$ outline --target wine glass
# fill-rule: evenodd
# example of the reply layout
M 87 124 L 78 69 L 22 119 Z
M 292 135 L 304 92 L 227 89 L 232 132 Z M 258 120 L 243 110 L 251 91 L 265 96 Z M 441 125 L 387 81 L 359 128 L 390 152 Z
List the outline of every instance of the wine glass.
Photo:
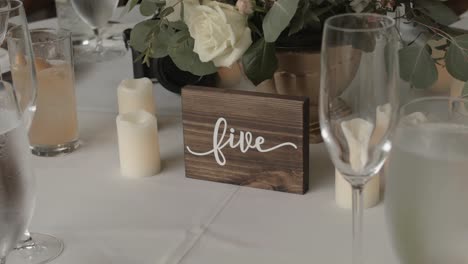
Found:
M 468 195 L 466 188 L 468 184 L 468 100 L 443 97 L 426 97 L 412 101 L 402 107 L 400 113 L 401 118 L 392 140 L 393 147 L 386 168 L 385 201 L 386 219 L 395 250 L 402 264 L 417 263 L 465 263 L 468 258 L 468 252 L 465 248 L 468 244 L 468 210 L 466 206 Z
M 27 21 L 22 2 L 18 0 L 1 0 L 7 1 L 9 6 L 6 39 L 10 61 L 9 65 L 12 73 L 20 74 L 12 77 L 15 91 L 25 127 L 28 130 L 35 112 L 37 88 L 36 81 L 36 71 L 35 62 Z M 44 263 L 59 256 L 63 249 L 63 244 L 59 239 L 45 234 L 35 233 L 30 234 L 25 227 L 23 236 L 20 239 L 16 250 L 10 254 L 11 258 L 9 263 Z
M 22 121 L 22 114 L 16 98 L 15 92 L 11 84 L 0 80 L 0 154 L 0 192 L 0 264 L 5 264 L 7 255 L 13 248 L 27 226 L 29 219 L 31 218 L 35 199 L 35 187 L 34 178 L 32 174 L 30 156 L 26 129 Z
M 353 224 L 353 264 L 362 264 L 362 228 L 363 206 L 363 187 L 382 167 L 391 148 L 391 143 L 389 137 L 396 123 L 398 106 L 397 83 L 399 70 L 397 52 L 399 45 L 399 40 L 394 20 L 386 16 L 362 13 L 338 15 L 330 18 L 325 22 L 321 58 L 320 120 L 322 136 L 335 166 L 338 170 L 352 186 Z
M 0 46 L 2 46 L 4 42 L 6 34 L 8 30 L 10 14 L 10 11 L 15 8 L 14 3 L 13 6 L 12 6 L 10 1 L 6 0 L 0 0 Z M 2 47 L 0 47 L 0 79 L 4 78 L 3 77 L 3 70 L 8 71 L 7 67 L 6 66 L 8 59 L 6 56 L 9 53 Z
M 106 26 L 118 4 L 119 0 L 71 0 L 72 5 L 76 12 L 86 23 L 92 27 L 96 36 L 96 45 L 92 51 L 88 51 L 84 54 L 80 54 L 77 58 L 80 62 L 93 62 L 108 61 L 121 56 L 125 55 L 125 50 L 123 49 L 109 47 L 105 47 L 101 29 Z

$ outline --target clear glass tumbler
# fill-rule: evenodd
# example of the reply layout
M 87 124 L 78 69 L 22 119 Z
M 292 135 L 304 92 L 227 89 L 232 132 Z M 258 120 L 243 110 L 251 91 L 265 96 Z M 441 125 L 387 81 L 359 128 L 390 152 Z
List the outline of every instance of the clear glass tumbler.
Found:
M 386 218 L 394 248 L 402 264 L 427 263 L 465 263 L 468 258 L 468 209 L 466 205 L 468 198 L 468 100 L 443 97 L 428 97 L 415 100 L 403 106 L 400 113 L 401 118 L 393 139 L 393 147 L 388 163 L 386 178 L 385 203 Z
M 38 85 L 37 94 L 36 111 L 29 134 L 30 143 L 33 154 L 40 156 L 55 156 L 60 154 L 72 152 L 78 148 L 79 144 L 79 134 L 77 116 L 77 110 L 74 83 L 73 49 L 72 46 L 71 33 L 65 30 L 47 29 L 36 29 L 30 31 L 35 58 Z M 17 87 L 28 74 L 27 69 L 23 67 L 24 62 L 20 54 L 15 53 L 16 49 L 10 49 L 10 57 L 16 58 L 15 63 L 11 66 L 13 79 Z M 8 45 L 14 46 L 15 42 Z

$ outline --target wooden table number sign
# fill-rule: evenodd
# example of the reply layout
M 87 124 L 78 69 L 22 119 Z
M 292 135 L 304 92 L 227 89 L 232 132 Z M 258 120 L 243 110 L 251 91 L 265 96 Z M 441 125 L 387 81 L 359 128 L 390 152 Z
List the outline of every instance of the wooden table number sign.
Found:
M 267 94 L 261 93 L 200 87 L 186 87 L 182 91 L 185 160 L 186 176 L 190 178 L 219 182 L 292 193 L 303 194 L 308 190 L 308 157 L 309 153 L 308 130 L 308 124 L 309 102 L 307 98 Z

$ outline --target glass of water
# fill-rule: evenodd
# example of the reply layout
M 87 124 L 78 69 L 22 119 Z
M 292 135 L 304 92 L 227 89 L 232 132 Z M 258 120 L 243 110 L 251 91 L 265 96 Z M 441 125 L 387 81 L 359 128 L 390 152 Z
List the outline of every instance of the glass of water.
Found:
M 416 99 L 402 107 L 400 121 L 393 139 L 393 148 L 388 163 L 386 182 L 385 201 L 386 217 L 394 248 L 402 264 L 427 263 L 465 263 L 468 258 L 468 209 L 466 205 L 468 198 L 468 100 L 442 97 Z
M 17 242 L 21 237 L 32 215 L 34 203 L 35 186 L 31 168 L 27 134 L 25 124 L 22 119 L 22 114 L 14 91 L 12 85 L 6 82 L 0 81 L 0 202 L 0 264 L 5 264 L 8 253 L 16 246 Z

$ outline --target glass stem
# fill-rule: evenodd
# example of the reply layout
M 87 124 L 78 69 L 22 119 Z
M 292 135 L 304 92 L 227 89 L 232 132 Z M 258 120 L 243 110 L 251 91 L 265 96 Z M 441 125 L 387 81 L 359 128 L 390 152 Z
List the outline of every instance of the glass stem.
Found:
M 352 194 L 352 216 L 353 220 L 352 241 L 352 264 L 363 264 L 363 254 L 362 247 L 363 241 L 362 237 L 363 233 L 363 213 L 364 209 L 363 198 L 363 189 L 364 185 L 358 184 L 360 185 L 353 185 L 352 188 L 353 189 Z
M 103 40 L 102 34 L 98 27 L 93 30 L 96 37 L 96 44 L 95 51 L 98 53 L 102 53 L 104 51 Z

